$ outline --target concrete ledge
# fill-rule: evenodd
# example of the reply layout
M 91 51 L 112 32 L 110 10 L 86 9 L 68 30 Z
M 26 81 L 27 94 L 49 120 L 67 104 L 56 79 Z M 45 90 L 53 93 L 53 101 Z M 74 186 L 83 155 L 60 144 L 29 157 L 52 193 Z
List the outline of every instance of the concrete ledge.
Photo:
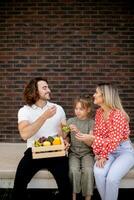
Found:
M 13 187 L 14 179 L 17 167 L 20 160 L 23 156 L 23 154 L 26 149 L 26 143 L 0 143 L 0 156 L 1 160 L 0 169 L 0 188 L 11 188 Z M 45 170 L 41 170 L 37 173 L 35 175 L 31 181 L 28 186 L 28 188 L 57 188 L 57 185 L 55 179 L 54 179 L 52 174 L 47 170 L 43 169 Z
M 26 143 L 0 143 L 0 156 L 1 160 L 0 169 L 0 188 L 12 188 L 13 186 L 16 169 L 21 158 L 22 158 L 23 154 L 26 149 Z M 28 188 L 57 188 L 57 185 L 55 179 L 54 179 L 52 174 L 47 170 L 43 169 L 45 170 L 40 170 L 32 179 L 28 186 Z M 134 188 L 134 168 L 128 172 L 128 174 L 122 179 L 121 183 L 120 188 Z

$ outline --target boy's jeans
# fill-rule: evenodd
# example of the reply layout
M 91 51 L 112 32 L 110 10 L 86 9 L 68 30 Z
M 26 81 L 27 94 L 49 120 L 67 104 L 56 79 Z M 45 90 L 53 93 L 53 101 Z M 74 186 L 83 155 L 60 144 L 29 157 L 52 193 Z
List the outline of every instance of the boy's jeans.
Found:
M 128 140 L 126 141 L 121 143 L 115 151 L 109 155 L 109 158 L 106 163 L 103 169 L 96 166 L 96 163 L 94 166 L 94 172 L 96 184 L 98 190 L 100 194 L 102 200 L 117 200 L 118 196 L 118 190 L 120 182 L 120 181 L 134 165 L 134 150 L 133 148 L 130 140 Z

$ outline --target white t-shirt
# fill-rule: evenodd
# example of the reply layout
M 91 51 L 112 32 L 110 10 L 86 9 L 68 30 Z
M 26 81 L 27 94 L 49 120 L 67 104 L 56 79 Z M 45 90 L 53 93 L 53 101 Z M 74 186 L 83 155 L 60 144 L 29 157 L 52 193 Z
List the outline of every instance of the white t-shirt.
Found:
M 22 121 L 29 121 L 27 122 L 32 123 L 36 120 L 50 107 L 54 105 L 55 105 L 57 110 L 56 109 L 56 114 L 52 117 L 46 120 L 42 126 L 37 132 L 37 133 L 27 140 L 27 147 L 31 147 L 34 140 L 35 140 L 43 136 L 46 137 L 50 136 L 54 136 L 57 135 L 60 129 L 61 121 L 66 119 L 65 113 L 62 107 L 58 105 L 53 103 L 47 102 L 47 104 L 42 108 L 39 107 L 34 104 L 35 105 L 30 106 L 26 105 L 21 108 L 20 109 L 18 112 L 18 123 L 20 123 Z

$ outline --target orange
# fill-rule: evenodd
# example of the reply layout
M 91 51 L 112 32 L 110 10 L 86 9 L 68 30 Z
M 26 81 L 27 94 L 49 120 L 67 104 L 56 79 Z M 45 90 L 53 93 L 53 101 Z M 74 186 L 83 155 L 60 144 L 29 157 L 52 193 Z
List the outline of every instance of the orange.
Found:
M 61 142 L 60 137 L 55 137 L 52 143 L 53 145 L 57 145 L 61 144 Z

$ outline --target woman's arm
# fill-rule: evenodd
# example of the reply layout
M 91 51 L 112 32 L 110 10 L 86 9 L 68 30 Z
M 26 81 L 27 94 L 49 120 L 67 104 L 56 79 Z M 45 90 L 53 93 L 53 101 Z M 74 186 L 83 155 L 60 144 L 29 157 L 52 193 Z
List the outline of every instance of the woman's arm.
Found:
M 107 124 L 107 128 L 108 136 L 106 138 L 97 136 L 94 141 L 93 146 L 92 144 L 93 149 L 95 149 L 99 148 L 100 150 L 99 155 L 100 159 L 103 158 L 108 158 L 108 154 L 114 151 L 120 143 L 125 135 L 126 139 L 127 138 L 129 133 L 129 127 L 128 122 L 124 115 L 121 111 L 117 110 L 112 114 L 114 115 L 111 115 L 111 119 L 109 119 L 109 123 Z

